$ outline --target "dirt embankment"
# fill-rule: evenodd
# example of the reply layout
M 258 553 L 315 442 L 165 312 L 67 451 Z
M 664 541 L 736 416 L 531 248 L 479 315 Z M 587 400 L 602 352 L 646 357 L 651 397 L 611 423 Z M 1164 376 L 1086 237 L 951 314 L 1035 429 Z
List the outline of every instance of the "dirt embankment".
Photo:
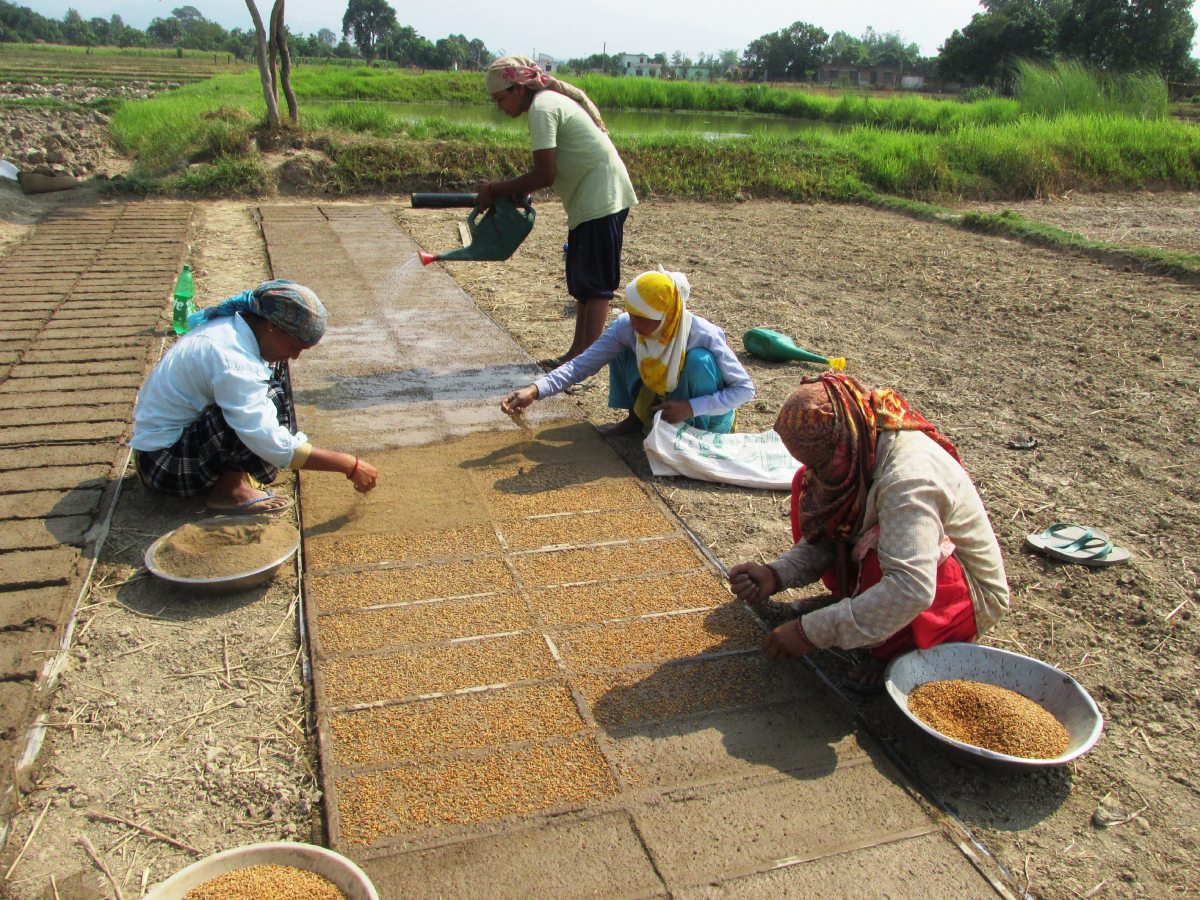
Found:
M 127 170 L 128 164 L 111 145 L 108 134 L 108 116 L 97 110 L 6 105 L 6 101 L 50 102 L 76 106 L 104 98 L 127 100 L 145 99 L 162 89 L 163 85 L 129 83 L 104 87 L 67 84 L 40 85 L 17 82 L 0 82 L 0 121 L 0 155 L 22 170 L 30 170 L 39 165 L 47 165 L 79 177 L 100 174 L 114 175 Z
M 1034 898 L 1171 898 L 1195 892 L 1200 839 L 1200 754 L 1195 741 L 1200 694 L 1200 643 L 1194 614 L 1200 601 L 1200 495 L 1190 474 L 1200 470 L 1200 301 L 1193 287 L 865 208 L 761 202 L 718 204 L 647 202 L 632 211 L 627 225 L 623 273 L 627 280 L 660 264 L 686 272 L 692 283 L 690 309 L 723 327 L 758 386 L 758 396 L 739 414 L 739 431 L 767 430 L 799 377 L 818 370 L 799 364 L 766 364 L 741 353 L 741 335 L 755 325 L 779 329 L 807 349 L 849 357 L 849 371 L 869 384 L 896 387 L 958 444 L 1000 540 L 1013 593 L 1013 611 L 983 642 L 1044 659 L 1070 672 L 1088 688 L 1106 715 L 1106 733 L 1096 750 L 1072 767 L 1019 777 L 981 774 L 947 762 L 881 698 L 858 701 L 863 713 L 924 781 L 992 848 Z M 566 225 L 558 203 L 542 200 L 535 232 L 510 262 L 449 264 L 457 280 L 537 359 L 567 348 L 575 314 L 561 272 Z M 727 564 L 773 558 L 790 543 L 787 496 L 650 476 L 637 438 L 626 438 L 619 449 Z M 1131 565 L 1102 571 L 1064 565 L 1023 551 L 1024 536 L 1063 520 L 1102 528 L 1135 554 Z M 1136 224 L 1166 230 L 1199 214 L 1195 195 L 1165 195 L 1153 203 L 1113 194 L 1111 210 L 1097 198 L 1091 212 L 1120 234 Z M 397 217 L 429 251 L 457 247 L 456 212 L 400 210 Z M 602 371 L 578 401 L 595 422 L 619 418 L 607 408 L 607 374 Z M 821 653 L 818 662 L 835 676 L 849 665 L 843 654 Z M 1037 439 L 1035 451 L 1009 450 L 1008 441 Z M 778 621 L 790 612 L 777 602 L 762 612 Z

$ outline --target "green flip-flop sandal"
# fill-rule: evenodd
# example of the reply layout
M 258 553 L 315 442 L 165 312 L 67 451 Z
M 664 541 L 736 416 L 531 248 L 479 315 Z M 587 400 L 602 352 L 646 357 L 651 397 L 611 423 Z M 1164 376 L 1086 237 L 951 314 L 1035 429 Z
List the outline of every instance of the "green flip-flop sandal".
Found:
M 1104 532 L 1073 523 L 1056 523 L 1039 534 L 1026 535 L 1025 544 L 1032 550 L 1062 561 L 1093 567 L 1105 567 L 1127 563 L 1132 556 L 1127 549 L 1115 546 Z

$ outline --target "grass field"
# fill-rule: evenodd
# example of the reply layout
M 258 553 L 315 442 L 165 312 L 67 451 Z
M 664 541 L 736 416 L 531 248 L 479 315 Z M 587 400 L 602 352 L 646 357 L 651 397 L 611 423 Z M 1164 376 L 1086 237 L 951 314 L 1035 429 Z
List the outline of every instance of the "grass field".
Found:
M 1102 81 L 1082 68 L 1059 67 L 1026 71 L 1028 89 L 1020 100 L 992 99 L 970 104 L 905 95 L 828 94 L 745 85 L 680 83 L 589 76 L 576 80 L 603 107 L 758 112 L 813 118 L 852 126 L 838 131 L 806 131 L 788 139 L 757 136 L 720 143 L 683 135 L 614 138 L 639 192 L 647 196 L 727 199 L 735 196 L 846 200 L 884 194 L 913 199 L 956 197 L 1029 198 L 1081 185 L 1125 189 L 1154 185 L 1200 189 L 1200 130 L 1165 117 L 1165 93 L 1156 79 Z M 293 84 L 302 106 L 300 143 L 325 152 L 317 174 L 327 189 L 346 192 L 461 187 L 522 172 L 530 161 L 525 135 L 431 119 L 415 123 L 402 120 L 383 104 L 406 101 L 488 103 L 480 73 L 416 73 L 360 67 L 305 65 L 293 71 Z M 139 190 L 181 190 L 201 193 L 256 192 L 268 183 L 257 144 L 265 113 L 256 71 L 217 54 L 164 55 L 145 51 L 73 52 L 5 45 L 0 46 L 0 78 L 40 68 L 42 78 L 69 73 L 88 78 L 194 81 L 171 92 L 116 108 L 111 124 L 113 140 L 136 161 Z M 181 163 L 201 163 L 184 176 L 169 176 Z M 336 101 L 306 109 L 311 100 Z

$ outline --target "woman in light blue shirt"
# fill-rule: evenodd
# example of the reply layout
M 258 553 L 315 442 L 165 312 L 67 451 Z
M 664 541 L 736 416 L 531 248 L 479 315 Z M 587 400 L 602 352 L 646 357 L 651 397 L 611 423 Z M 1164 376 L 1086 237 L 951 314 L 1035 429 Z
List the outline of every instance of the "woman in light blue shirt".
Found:
M 530 385 L 505 397 L 500 406 L 507 413 L 519 412 L 538 399 L 548 397 L 597 373 L 607 363 L 610 372 L 609 407 L 630 411 L 625 421 L 599 429 L 608 436 L 648 430 L 657 411 L 670 424 L 686 423 L 700 430 L 724 433 L 731 432 L 737 407 L 755 397 L 755 386 L 718 327 L 685 309 L 690 286 L 682 273 L 660 271 L 644 273 L 626 287 L 626 310 L 585 352 Z
M 363 494 L 375 487 L 376 468 L 352 455 L 316 448 L 294 426 L 291 405 L 284 384 L 287 361 L 315 345 L 324 333 L 327 312 L 312 290 L 279 278 L 188 317 L 192 330 L 170 349 L 141 388 L 134 412 L 134 435 L 130 442 L 139 476 L 148 488 L 175 497 L 205 496 L 209 511 L 276 514 L 291 506 L 291 501 L 255 487 L 251 478 L 264 485 L 274 482 L 281 468 L 343 472 Z

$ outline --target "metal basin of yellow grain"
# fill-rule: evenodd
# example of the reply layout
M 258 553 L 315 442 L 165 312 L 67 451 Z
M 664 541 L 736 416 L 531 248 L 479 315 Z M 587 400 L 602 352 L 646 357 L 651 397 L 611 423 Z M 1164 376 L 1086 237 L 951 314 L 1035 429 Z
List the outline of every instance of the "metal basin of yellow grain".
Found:
M 1065 764 L 1089 751 L 1098 740 L 1103 728 L 1103 718 L 1097 706 L 1086 690 L 1071 676 L 1044 662 L 1016 653 L 970 643 L 947 643 L 925 650 L 916 650 L 891 660 L 885 671 L 886 691 L 904 715 L 934 741 L 942 752 L 955 760 L 1001 771 L 1017 771 Z M 1069 737 L 1067 751 L 1052 759 L 1029 759 L 1000 753 L 957 741 L 935 730 L 912 713 L 908 706 L 909 693 L 920 685 L 933 681 L 946 681 L 957 679 L 980 682 L 1012 690 L 1037 703 L 1054 716 L 1066 729 Z
M 145 900 L 181 900 L 196 887 L 233 870 L 262 865 L 281 865 L 320 875 L 329 881 L 343 893 L 348 900 L 379 900 L 379 895 L 367 875 L 355 863 L 335 852 L 320 846 L 291 842 L 272 842 L 255 844 L 220 852 L 197 862 L 176 873 L 146 894 Z

